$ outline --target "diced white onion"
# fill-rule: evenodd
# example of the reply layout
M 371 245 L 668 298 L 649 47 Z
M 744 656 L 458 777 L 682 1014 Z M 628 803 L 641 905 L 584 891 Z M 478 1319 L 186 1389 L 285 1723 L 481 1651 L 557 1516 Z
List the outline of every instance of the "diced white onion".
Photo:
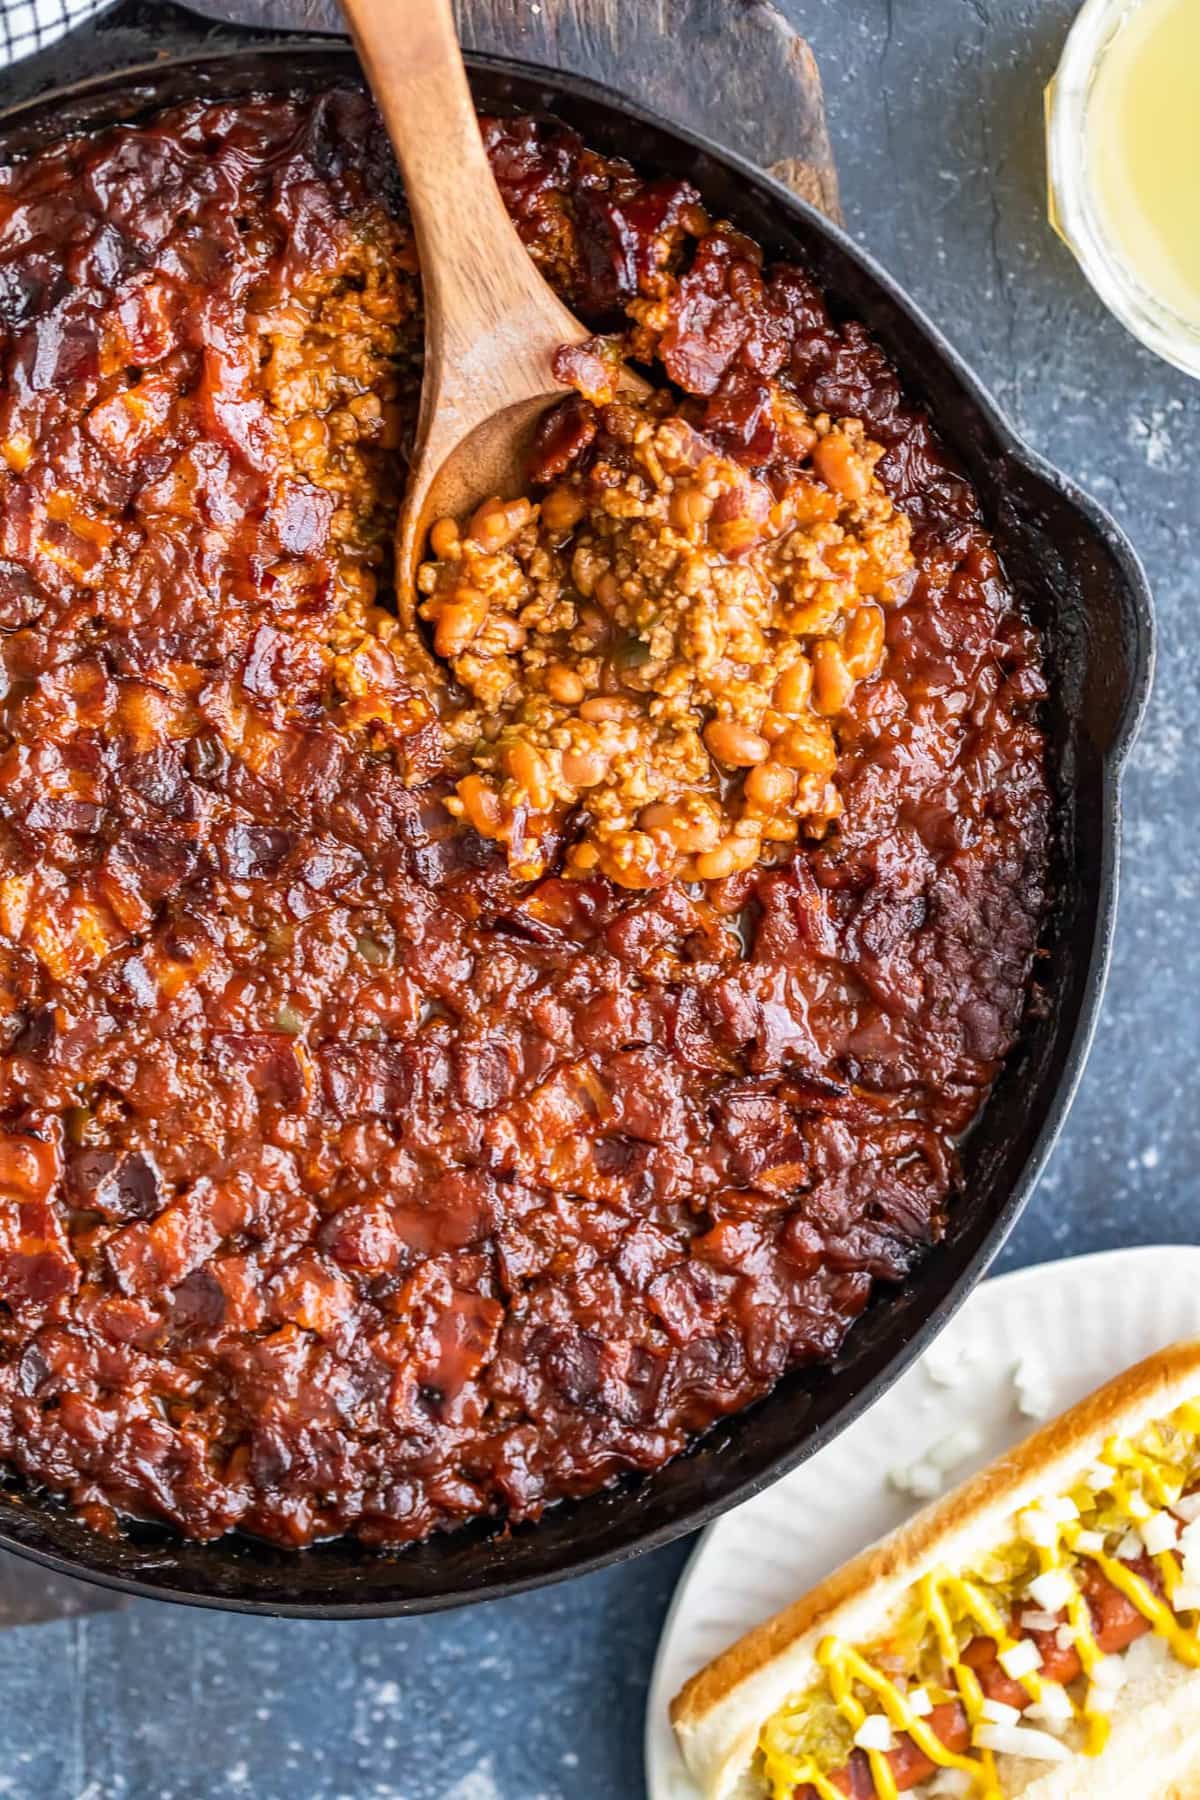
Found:
M 1040 1358 L 1027 1353 L 1021 1357 L 1011 1373 L 1016 1394 L 1018 1411 L 1027 1418 L 1042 1419 L 1048 1417 L 1053 1407 L 1053 1386 L 1049 1368 Z
M 1179 1542 L 1186 1549 L 1191 1549 L 1200 1546 L 1200 1518 L 1185 1523 L 1179 1534 Z
M 1074 1709 L 1070 1696 L 1059 1682 L 1043 1681 L 1038 1698 L 1025 1712 L 1026 1719 L 1040 1719 L 1047 1722 L 1060 1723 L 1071 1720 L 1074 1716 Z
M 977 1426 L 968 1423 L 949 1433 L 926 1450 L 926 1457 L 939 1471 L 946 1473 L 971 1457 L 977 1455 L 983 1446 L 983 1434 Z
M 1062 1762 L 1068 1760 L 1072 1753 L 1060 1740 L 1047 1732 L 1026 1726 L 1008 1726 L 985 1724 L 976 1728 L 973 1734 L 973 1742 L 976 1747 L 991 1750 L 996 1753 L 1049 1762 Z
M 943 1473 L 929 1460 L 921 1458 L 907 1465 L 897 1466 L 888 1471 L 888 1483 L 899 1492 L 923 1500 L 932 1499 L 942 1492 L 945 1484 Z
M 1116 1551 L 1116 1557 L 1121 1560 L 1136 1560 L 1143 1553 L 1143 1542 L 1138 1533 L 1133 1531 L 1127 1531 L 1118 1545 Z
M 910 1713 L 919 1718 L 928 1716 L 933 1710 L 933 1703 L 928 1693 L 924 1687 L 916 1687 L 907 1692 L 905 1700 Z
M 1090 1679 L 1097 1686 L 1105 1690 L 1114 1692 L 1125 1684 L 1126 1670 L 1123 1660 L 1119 1655 L 1110 1654 L 1100 1657 L 1090 1672 Z
M 1020 1640 L 1009 1648 L 999 1653 L 997 1659 L 1006 1674 L 1013 1680 L 1019 1680 L 1041 1668 L 1043 1658 L 1031 1638 L 1025 1638 Z
M 1078 1505 L 1068 1496 L 1057 1496 L 1045 1500 L 1042 1504 L 1047 1515 L 1058 1523 L 1077 1521 L 1080 1515 Z
M 1078 1550 L 1085 1553 L 1102 1553 L 1105 1546 L 1105 1534 L 1099 1531 L 1091 1530 L 1080 1530 L 1076 1535 L 1074 1541 L 1074 1547 Z
M 985 1698 L 980 1709 L 980 1715 L 987 1722 L 1002 1726 L 1010 1726 L 1018 1723 L 1021 1715 L 1019 1709 L 1002 1702 L 989 1698 Z
M 1028 1719 L 1035 1720 L 1044 1728 L 1060 1738 L 1066 1737 L 1071 1731 L 1075 1720 L 1074 1708 L 1069 1718 L 1064 1718 L 1044 1714 L 1040 1712 L 1029 1711 L 1024 1716 Z
M 927 1447 L 922 1455 L 909 1464 L 897 1466 L 889 1471 L 888 1480 L 893 1488 L 919 1499 L 931 1499 L 943 1491 L 947 1474 L 965 1461 L 978 1455 L 984 1444 L 983 1435 L 977 1426 L 968 1422 Z
M 975 1792 L 975 1784 L 968 1771 L 950 1768 L 943 1768 L 938 1771 L 927 1790 L 931 1800 L 964 1800 Z
M 1151 1515 L 1139 1528 L 1142 1541 L 1148 1554 L 1157 1555 L 1175 1547 L 1178 1541 L 1178 1525 L 1174 1518 L 1166 1511 L 1160 1511 Z
M 1187 1581 L 1179 1584 L 1171 1598 L 1171 1605 L 1176 1612 L 1187 1611 L 1200 1611 L 1200 1583 Z
M 1153 1514 L 1154 1510 L 1139 1492 L 1133 1491 L 1128 1496 L 1126 1509 L 1134 1522 L 1137 1526 L 1148 1520 Z
M 888 1752 L 895 1748 L 894 1734 L 890 1723 L 883 1713 L 869 1715 L 858 1728 L 854 1735 L 854 1744 L 861 1749 Z
M 1108 1714 L 1111 1710 L 1116 1693 L 1115 1689 L 1093 1684 L 1088 1687 L 1084 1710 L 1093 1714 Z
M 1055 1522 L 1041 1506 L 1032 1506 L 1019 1513 L 1017 1521 L 1017 1528 L 1022 1538 L 1036 1547 L 1051 1547 L 1057 1542 L 1057 1534 Z
M 1077 1638 L 1076 1630 L 1069 1622 L 1065 1622 L 1057 1628 L 1055 1636 L 1056 1645 L 1061 1650 L 1067 1650 L 1075 1645 Z
M 975 1358 L 962 1353 L 951 1341 L 952 1334 L 947 1334 L 932 1346 L 922 1359 L 921 1366 L 929 1380 L 937 1386 L 952 1389 L 962 1386 L 973 1376 Z
M 1115 1472 L 1113 1468 L 1106 1463 L 1100 1461 L 1093 1464 L 1089 1469 L 1084 1478 L 1088 1487 L 1097 1492 L 1107 1491 L 1114 1477 Z
M 1200 1491 L 1181 1496 L 1173 1505 L 1172 1511 L 1188 1525 L 1200 1521 Z
M 1051 1632 L 1057 1629 L 1059 1621 L 1056 1613 L 1030 1609 L 1021 1613 L 1018 1621 L 1024 1630 L 1036 1632 Z
M 1027 1593 L 1040 1609 L 1055 1614 L 1065 1608 L 1076 1592 L 1075 1582 L 1067 1569 L 1050 1569 L 1028 1583 Z

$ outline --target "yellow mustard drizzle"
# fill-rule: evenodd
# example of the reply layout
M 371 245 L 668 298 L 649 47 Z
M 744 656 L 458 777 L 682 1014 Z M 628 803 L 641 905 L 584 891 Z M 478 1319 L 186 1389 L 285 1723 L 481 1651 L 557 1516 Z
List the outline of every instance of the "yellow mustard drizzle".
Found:
M 918 1750 L 936 1766 L 961 1770 L 971 1775 L 986 1800 L 1001 1800 L 995 1785 L 994 1762 L 987 1750 L 972 1758 L 951 1750 L 935 1733 L 925 1717 L 913 1713 L 902 1690 L 858 1651 L 831 1636 L 823 1641 L 817 1652 L 818 1663 L 828 1671 L 831 1693 L 850 1726 L 856 1731 L 866 1716 L 866 1708 L 854 1693 L 852 1684 L 857 1681 L 880 1700 L 882 1710 L 893 1728 L 908 1735 Z M 953 1653 L 945 1659 L 953 1666 L 968 1719 L 975 1723 L 983 1698 L 972 1670 L 959 1661 L 957 1642 L 939 1586 L 939 1580 L 955 1581 L 953 1577 L 929 1576 L 921 1584 L 922 1601 L 927 1615 L 934 1619 L 940 1643 L 953 1645 Z M 892 1800 L 898 1791 L 885 1753 L 867 1751 L 879 1800 Z
M 955 1666 L 954 1673 L 973 1733 L 981 1718 L 984 1696 L 977 1676 L 969 1666 L 961 1663 Z M 986 1748 L 978 1748 L 979 1775 L 975 1778 L 980 1790 L 981 1800 L 1003 1800 L 993 1752 Z
M 1121 1560 L 1078 1543 L 1082 1522 L 1053 1521 L 1053 1542 L 1035 1546 L 1039 1571 L 1064 1570 L 1073 1586 L 1064 1608 L 1089 1692 L 1070 1705 L 1085 1731 L 1085 1753 L 1096 1756 L 1105 1747 L 1111 1726 L 1108 1713 L 1090 1704 L 1092 1674 L 1103 1655 L 1094 1635 L 1089 1607 L 1073 1576 L 1081 1558 L 1093 1562 L 1185 1666 L 1200 1667 L 1200 1636 L 1180 1623 L 1169 1603 L 1183 1577 L 1177 1557 L 1169 1549 L 1155 1556 L 1166 1600 Z M 873 1695 L 894 1731 L 906 1734 L 931 1764 L 968 1773 L 977 1800 L 1004 1800 L 992 1752 L 973 1743 L 971 1755 L 951 1751 L 931 1728 L 926 1717 L 912 1713 L 903 1690 L 857 1648 L 831 1636 L 818 1647 L 817 1660 L 826 1677 L 828 1694 L 851 1732 L 857 1732 L 869 1714 L 859 1689 Z M 1189 1443 L 1187 1457 L 1180 1461 L 1178 1434 L 1200 1437 L 1199 1400 L 1179 1408 L 1164 1425 L 1148 1426 L 1137 1443 L 1116 1435 L 1106 1443 L 1098 1461 L 1112 1470 L 1110 1481 L 1079 1484 L 1073 1492 L 1082 1511 L 1108 1492 L 1125 1523 L 1143 1523 L 1156 1508 L 1176 1505 L 1189 1477 L 1200 1473 L 1200 1443 Z M 1005 1614 L 972 1576 L 940 1569 L 916 1583 L 917 1617 L 931 1626 L 945 1671 L 939 1686 L 957 1688 L 974 1739 L 986 1701 L 977 1674 L 963 1661 L 952 1610 L 993 1641 L 1000 1656 L 1021 1642 L 1009 1632 Z M 826 1758 L 788 1748 L 803 1732 L 806 1696 L 788 1701 L 764 1726 L 758 1744 L 774 1800 L 791 1800 L 796 1789 L 809 1784 L 821 1800 L 844 1800 L 844 1793 L 832 1783 Z M 900 1800 L 887 1752 L 865 1750 L 878 1800 Z M 1035 1671 L 1018 1679 L 1034 1703 L 1045 1693 L 1045 1679 Z
M 857 1652 L 833 1639 L 827 1639 L 825 1653 L 831 1664 L 836 1658 L 848 1672 L 877 1696 L 892 1727 L 909 1735 L 916 1746 L 928 1759 L 939 1766 L 972 1771 L 976 1766 L 970 1759 L 949 1749 L 931 1728 L 926 1718 L 913 1713 L 903 1692 L 891 1681 Z M 823 1652 L 818 1651 L 819 1661 Z
M 1153 1558 L 1162 1578 L 1164 1591 L 1169 1601 L 1173 1600 L 1174 1595 L 1182 1580 L 1182 1570 L 1173 1552 L 1168 1550 L 1158 1554 Z
M 796 1785 L 808 1784 L 814 1787 L 820 1800 L 845 1800 L 844 1793 L 835 1787 L 819 1770 L 814 1762 L 809 1759 L 805 1765 L 804 1771 Z
M 773 1793 L 782 1800 L 790 1800 L 790 1796 L 800 1787 L 808 1784 L 814 1788 L 820 1800 L 846 1800 L 844 1792 L 836 1788 L 812 1757 L 796 1758 L 782 1753 L 777 1753 L 780 1764 L 787 1766 L 768 1774 Z
M 759 1741 L 766 1778 L 776 1800 L 789 1800 L 796 1789 L 808 1783 L 815 1788 L 820 1800 L 845 1800 L 844 1794 L 835 1788 L 812 1755 L 797 1755 L 789 1745 L 794 1738 L 793 1720 L 800 1716 L 799 1709 L 792 1709 L 785 1705 L 763 1727 Z
M 1099 1756 L 1107 1745 L 1111 1731 L 1111 1718 L 1107 1712 L 1088 1709 L 1085 1703 L 1084 1713 L 1087 1729 L 1084 1751 L 1090 1757 Z
M 982 1628 L 983 1634 L 995 1640 L 998 1655 L 1016 1647 L 1018 1640 L 1008 1630 L 1003 1616 L 998 1609 L 976 1585 L 968 1580 L 952 1576 L 943 1576 L 943 1581 L 956 1595 L 962 1612 L 973 1619 Z M 1020 1678 L 1020 1682 L 1034 1703 L 1041 1698 L 1044 1690 L 1042 1678 L 1035 1671 Z
M 1090 1611 L 1080 1590 L 1072 1582 L 1072 1592 L 1066 1603 L 1067 1618 L 1073 1634 L 1073 1645 L 1079 1656 L 1083 1672 L 1088 1677 L 1103 1657 L 1092 1628 Z M 1072 1700 L 1076 1718 L 1082 1717 L 1085 1728 L 1084 1752 L 1090 1756 L 1098 1756 L 1107 1744 L 1112 1722 L 1107 1714 L 1087 1709 L 1086 1698 L 1082 1706 Z M 1047 1566 L 1062 1566 L 1057 1556 Z
M 854 1694 L 852 1680 L 866 1678 L 866 1684 L 878 1694 L 878 1682 L 899 1698 L 898 1690 L 853 1651 L 841 1645 L 838 1640 L 830 1638 L 823 1641 L 817 1652 L 817 1660 L 827 1671 L 832 1695 L 840 1711 L 855 1731 L 862 1725 L 867 1715 L 866 1707 Z M 866 1751 L 878 1800 L 897 1800 L 898 1790 L 885 1754 L 876 1750 Z
M 948 1672 L 952 1674 L 972 1732 L 979 1720 L 984 1698 L 978 1679 L 972 1669 L 961 1661 L 956 1632 L 943 1596 L 938 1575 L 932 1574 L 922 1579 L 918 1589 L 923 1610 L 932 1623 L 942 1657 Z M 967 1769 L 977 1784 L 995 1785 L 994 1756 L 984 1749 L 977 1760 L 963 1757 L 951 1765 Z M 942 1746 L 943 1755 L 950 1755 Z
M 1200 1667 L 1200 1641 L 1195 1632 L 1181 1625 L 1169 1605 L 1128 1565 L 1100 1551 L 1084 1549 L 1078 1552 L 1097 1565 L 1110 1583 L 1129 1599 L 1158 1635 L 1165 1640 L 1175 1656 L 1188 1667 Z M 1067 1538 L 1069 1544 L 1078 1531 L 1072 1531 Z

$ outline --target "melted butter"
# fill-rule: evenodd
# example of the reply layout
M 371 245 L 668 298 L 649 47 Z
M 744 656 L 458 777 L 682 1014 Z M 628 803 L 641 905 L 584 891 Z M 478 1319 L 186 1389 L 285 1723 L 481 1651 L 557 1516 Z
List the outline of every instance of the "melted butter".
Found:
M 953 1752 L 908 1704 L 905 1692 L 866 1651 L 829 1636 L 819 1647 L 816 1659 L 825 1676 L 825 1692 L 792 1699 L 762 1727 L 759 1744 L 763 1772 L 776 1800 L 790 1800 L 798 1788 L 809 1784 L 821 1800 L 845 1800 L 830 1778 L 846 1766 L 845 1742 L 814 1747 L 808 1725 L 817 1705 L 832 1702 L 851 1737 L 868 1717 L 872 1698 L 895 1732 L 905 1734 L 933 1765 L 967 1772 L 977 1800 L 1003 1800 L 993 1752 L 973 1744 L 970 1754 Z M 991 1592 L 971 1574 L 942 1569 L 925 1576 L 911 1591 L 914 1613 L 899 1635 L 912 1638 L 911 1679 L 921 1685 L 923 1646 L 930 1637 L 943 1669 L 936 1686 L 959 1696 L 974 1738 L 984 1707 L 983 1687 L 961 1653 L 978 1635 L 993 1639 L 1000 1655 L 1018 1643 L 1006 1621 L 1024 1580 L 1016 1574 L 1021 1559 L 1010 1545 L 1006 1560 L 1015 1573 Z M 1200 1472 L 1200 1404 L 1189 1403 L 1165 1422 L 1146 1428 L 1136 1441 L 1116 1436 L 1106 1443 L 1100 1461 L 1111 1470 L 1111 1479 L 1076 1484 L 1071 1493 L 1085 1517 L 1115 1512 L 1124 1527 L 1176 1502 L 1189 1479 Z M 1065 1608 L 1085 1679 L 1103 1657 L 1092 1627 L 1090 1609 L 1072 1574 L 1081 1560 L 1092 1561 L 1185 1665 L 1200 1668 L 1200 1636 L 1182 1624 L 1168 1603 L 1182 1576 L 1177 1557 L 1168 1550 L 1155 1557 L 1167 1599 L 1163 1599 L 1128 1565 L 1102 1551 L 1084 1549 L 1077 1542 L 1086 1522 L 1056 1523 L 1051 1543 L 1038 1545 L 1035 1560 L 1042 1573 L 1056 1568 L 1071 1574 L 1073 1589 Z M 1111 1728 L 1107 1712 L 1089 1702 L 1093 1690 L 1089 1679 L 1087 1693 L 1071 1701 L 1090 1756 L 1102 1752 Z M 866 1751 L 878 1800 L 899 1800 L 887 1752 Z M 1032 1701 L 1041 1697 L 1045 1682 L 1036 1671 L 1020 1679 Z M 1106 1493 L 1114 1505 L 1101 1506 Z
M 1090 183 L 1106 232 L 1115 250 L 1140 284 L 1186 322 L 1200 326 L 1200 66 L 1200 0 L 1144 0 L 1130 8 L 1098 66 L 1088 104 L 1086 131 Z

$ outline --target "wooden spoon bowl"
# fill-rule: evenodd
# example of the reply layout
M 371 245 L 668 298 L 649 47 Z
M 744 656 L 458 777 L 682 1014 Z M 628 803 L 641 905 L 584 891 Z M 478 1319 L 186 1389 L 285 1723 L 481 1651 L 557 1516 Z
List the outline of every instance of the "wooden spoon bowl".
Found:
M 538 420 L 565 393 L 553 370 L 554 354 L 563 346 L 587 342 L 591 335 L 548 287 L 522 244 L 494 180 L 483 145 L 448 0 L 342 0 L 359 56 L 393 144 L 406 188 L 421 269 L 426 325 L 425 366 L 416 444 L 396 537 L 396 591 L 400 618 L 416 632 L 416 577 L 431 524 L 444 515 L 461 520 L 489 497 L 512 499 L 524 490 L 531 442 Z M 620 381 L 623 391 L 649 392 L 647 385 L 627 370 Z

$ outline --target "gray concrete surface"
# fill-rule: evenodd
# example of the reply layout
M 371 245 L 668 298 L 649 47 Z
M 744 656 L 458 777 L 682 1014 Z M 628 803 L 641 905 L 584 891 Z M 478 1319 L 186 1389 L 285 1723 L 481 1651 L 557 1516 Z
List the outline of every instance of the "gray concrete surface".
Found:
M 1200 388 L 1142 352 L 1102 310 L 1045 223 L 1040 98 L 1073 10 L 1072 0 L 782 0 L 813 41 L 824 70 L 850 228 L 895 271 L 974 363 L 1032 442 L 1106 501 L 1128 529 L 1155 583 L 1162 632 L 1158 689 L 1129 773 L 1122 915 L 1112 980 L 1094 1053 L 1071 1122 L 1003 1263 L 1010 1266 L 1108 1246 L 1196 1237 L 1200 1111 L 1191 1094 L 1200 1043 L 1196 823 L 1200 784 L 1191 735 L 1200 711 L 1200 636 L 1196 629 L 1200 541 Z M 256 1622 L 139 1604 L 124 1613 L 31 1626 L 0 1633 L 0 1795 L 16 1800 L 634 1800 L 642 1793 L 641 1714 L 656 1634 L 688 1546 L 680 1545 L 634 1565 L 521 1600 L 439 1619 L 355 1627 Z

